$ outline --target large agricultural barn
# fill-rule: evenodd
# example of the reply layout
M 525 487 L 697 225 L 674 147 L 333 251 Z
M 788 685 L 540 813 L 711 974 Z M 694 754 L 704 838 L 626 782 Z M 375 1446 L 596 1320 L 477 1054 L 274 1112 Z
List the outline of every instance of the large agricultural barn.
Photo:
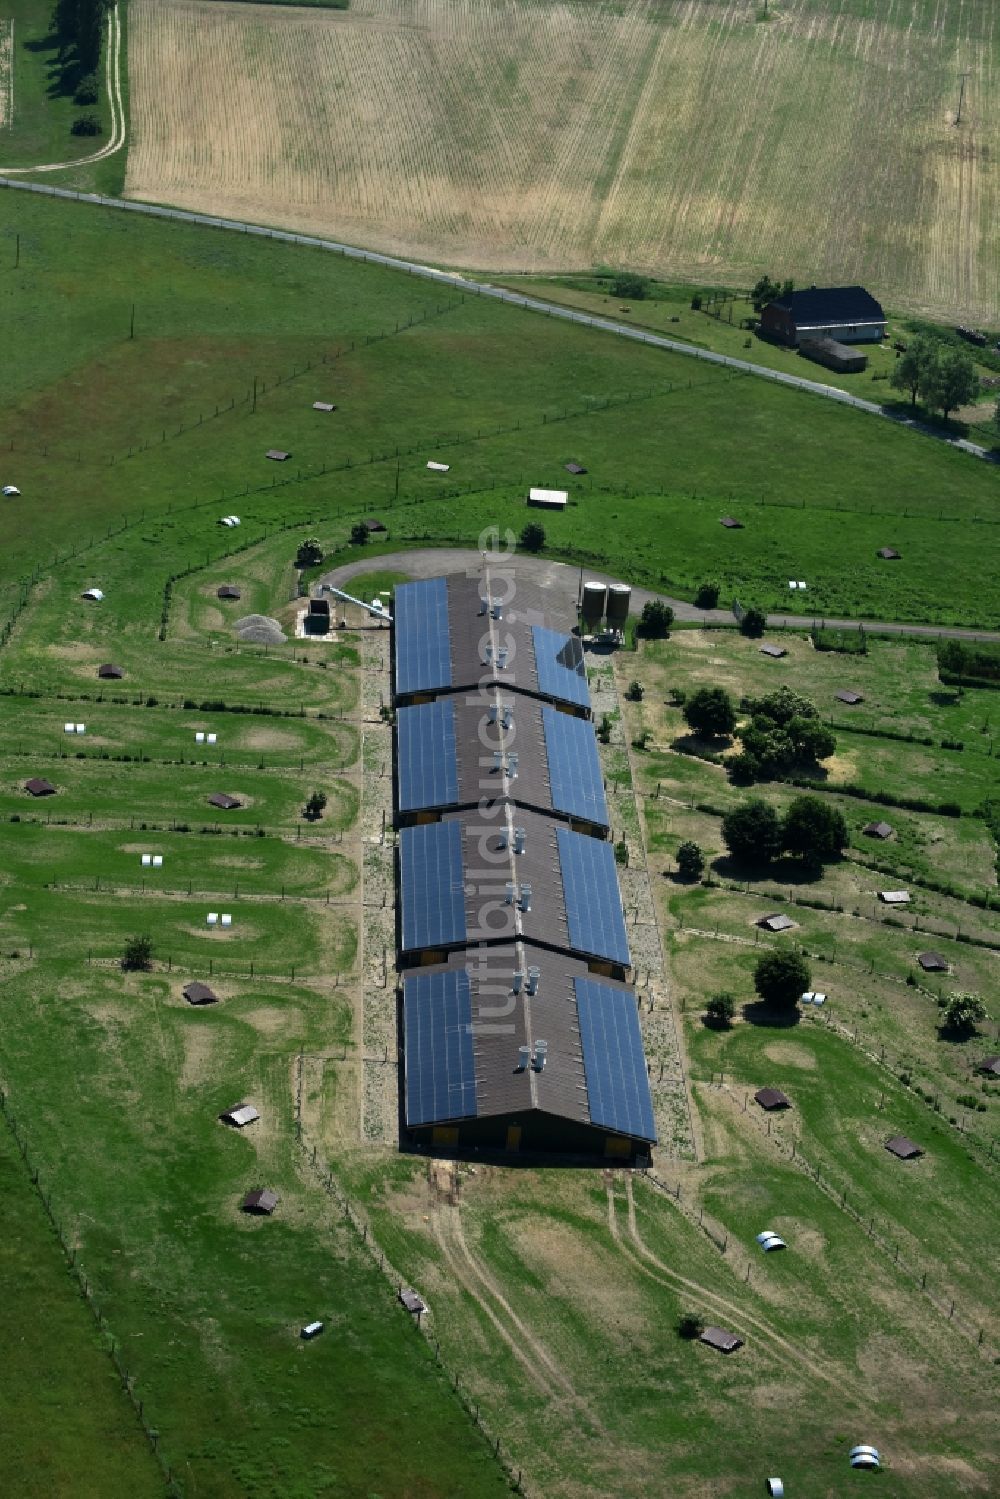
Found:
M 393 639 L 397 719 L 394 793 L 399 840 L 399 966 L 401 971 L 405 1130 L 412 1142 L 451 1148 L 558 1153 L 644 1161 L 656 1139 L 635 991 L 628 982 L 631 960 L 579 638 L 545 613 L 540 592 L 520 583 L 505 604 L 485 567 L 482 578 L 457 575 L 403 585 L 395 591 Z
M 879 302 L 862 286 L 822 288 L 813 287 L 791 293 L 767 304 L 761 314 L 761 332 L 763 336 L 795 348 L 802 343 L 829 339 L 842 344 L 879 343 L 885 335 L 886 316 Z

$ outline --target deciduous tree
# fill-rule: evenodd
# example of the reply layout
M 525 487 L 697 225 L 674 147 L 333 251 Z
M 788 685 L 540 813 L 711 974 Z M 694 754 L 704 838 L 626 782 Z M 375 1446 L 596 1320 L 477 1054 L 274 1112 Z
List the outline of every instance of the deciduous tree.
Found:
M 770 862 L 781 851 L 781 826 L 778 814 L 771 805 L 758 798 L 751 798 L 725 814 L 722 820 L 721 830 L 724 843 L 732 856 L 739 863 L 754 866 Z
M 766 952 L 758 959 L 754 974 L 754 982 L 757 993 L 768 1003 L 780 1009 L 791 1009 L 797 1004 L 803 992 L 808 990 L 810 982 L 810 970 L 803 956 L 794 948 L 782 946 Z

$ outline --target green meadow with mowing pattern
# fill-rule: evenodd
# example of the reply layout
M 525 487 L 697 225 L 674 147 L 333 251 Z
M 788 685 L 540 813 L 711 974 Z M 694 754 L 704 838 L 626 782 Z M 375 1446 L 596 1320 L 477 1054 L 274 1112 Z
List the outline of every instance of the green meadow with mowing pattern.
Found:
M 17 1493 L 454 1499 L 521 1490 L 554 1499 L 734 1494 L 781 1473 L 791 1494 L 823 1499 L 848 1483 L 853 1441 L 881 1446 L 884 1492 L 907 1499 L 990 1492 L 999 1328 L 987 1278 L 996 1205 L 997 1090 L 974 1067 L 997 1044 L 994 1020 L 959 1044 L 940 1039 L 938 999 L 949 987 L 996 992 L 996 853 L 982 810 L 995 785 L 990 692 L 939 683 L 931 645 L 871 640 L 867 656 L 820 654 L 798 633 L 778 663 L 732 632 L 691 630 L 614 662 L 620 689 L 638 677 L 646 694 L 615 717 L 605 763 L 617 843 L 648 866 L 671 982 L 652 1002 L 677 1023 L 677 1048 L 648 1054 L 690 1102 L 690 1136 L 665 1137 L 651 1176 L 416 1159 L 366 1134 L 368 1096 L 395 1061 L 390 844 L 382 843 L 377 792 L 389 769 L 384 633 L 356 617 L 326 640 L 296 638 L 298 543 L 317 535 L 329 566 L 363 560 L 365 598 L 406 576 L 381 558 L 408 545 L 474 543 L 485 524 L 522 528 L 529 483 L 570 484 L 568 513 L 544 518 L 548 551 L 689 597 L 710 576 L 746 602 L 788 607 L 787 577 L 808 577 L 808 610 L 945 623 L 1000 624 L 990 586 L 996 470 L 943 445 L 816 399 L 311 250 L 0 193 L 0 303 L 12 350 L 0 412 L 0 478 L 22 494 L 0 503 L 0 1035 L 1 1141 L 23 1250 L 0 1259 L 24 1339 L 52 1313 L 78 1363 L 54 1362 L 39 1393 L 23 1341 L 0 1399 L 0 1461 Z M 738 696 L 787 679 L 834 719 L 839 743 L 822 790 L 849 816 L 849 855 L 812 883 L 786 865 L 747 881 L 720 863 L 719 816 L 742 794 L 683 737 L 673 691 L 719 681 Z M 789 910 L 829 1004 L 787 1027 L 762 1025 L 752 1010 L 758 915 Z M 675 1332 L 686 1312 L 737 1331 L 745 1345 L 729 1360 Z M 712 884 L 683 886 L 672 873 L 678 842 L 691 837 L 711 856 Z M 253 612 L 276 619 L 287 639 L 270 647 L 239 641 L 235 623 Z M 726 987 L 740 1000 L 731 1032 L 703 1025 L 704 997 Z M 785 1088 L 794 1107 L 771 1126 L 746 1096 L 764 1084 Z M 394 1300 L 400 1280 L 417 1287 L 431 1309 L 420 1337 Z M 883 881 L 912 884 L 913 906 L 893 917 L 876 903 Z M 351 524 L 373 515 L 389 528 L 382 543 L 350 547 Z M 265 1187 L 280 1197 L 273 1218 L 242 1213 L 243 1195 Z M 879 796 L 956 802 L 960 816 L 888 806 Z M 921 1160 L 897 1163 L 883 1148 L 892 1132 L 920 1142 Z M 82 1481 L 65 1467 L 88 1456 L 82 1426 L 108 1435 Z M 150 970 L 122 971 L 125 944 L 149 935 Z M 914 966 L 925 946 L 946 951 L 951 972 L 932 979 Z M 753 1236 L 770 1227 L 788 1240 L 785 1256 L 762 1255 Z M 874 849 L 861 823 L 885 814 L 896 837 Z M 218 1117 L 245 1100 L 261 1117 L 239 1132 Z M 194 1007 L 182 993 L 192 979 L 211 985 L 217 1002 Z M 48 1428 L 60 1434 L 47 1468 L 36 1462 Z M 848 685 L 865 698 L 849 711 L 833 695 Z M 887 568 L 874 553 L 890 543 L 904 554 Z

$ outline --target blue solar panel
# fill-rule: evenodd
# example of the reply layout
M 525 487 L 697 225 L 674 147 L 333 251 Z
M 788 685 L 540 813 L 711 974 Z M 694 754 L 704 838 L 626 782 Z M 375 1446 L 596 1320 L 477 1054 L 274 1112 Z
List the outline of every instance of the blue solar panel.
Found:
M 398 586 L 394 592 L 393 607 L 395 654 L 396 693 L 402 694 L 450 687 L 452 683 L 449 632 L 447 582 L 445 578 L 435 578 Z
M 399 811 L 404 812 L 445 806 L 458 801 L 458 773 L 454 705 L 450 698 L 437 702 L 399 710 L 397 718 L 397 755 L 399 791 Z
M 470 981 L 466 971 L 408 975 L 404 981 L 405 1083 L 407 1125 L 414 1126 L 476 1115 L 477 1108 L 472 1032 Z
M 608 815 L 593 726 L 587 721 L 570 716 L 552 707 L 543 707 L 542 714 L 553 806 L 558 811 L 608 826 Z
M 617 990 L 595 980 L 578 978 L 574 980 L 591 1119 L 593 1123 L 629 1135 L 655 1142 L 656 1136 L 647 1070 L 634 994 L 630 991 Z
M 540 626 L 532 626 L 532 635 L 539 689 L 544 694 L 581 706 L 590 706 L 590 698 L 584 663 L 582 644 L 577 637 L 560 633 Z
M 557 828 L 558 848 L 571 946 L 582 952 L 628 966 L 630 958 L 613 850 L 610 844 L 563 828 Z
M 401 829 L 400 835 L 400 880 L 402 915 L 402 943 L 404 951 L 462 943 L 466 938 L 466 928 L 461 830 L 458 823 L 436 823 Z

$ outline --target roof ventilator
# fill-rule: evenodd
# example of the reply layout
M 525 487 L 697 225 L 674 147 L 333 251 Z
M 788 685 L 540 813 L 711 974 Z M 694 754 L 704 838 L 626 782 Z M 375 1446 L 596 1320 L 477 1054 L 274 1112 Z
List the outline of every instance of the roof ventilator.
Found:
M 517 1072 L 523 1072 L 527 1071 L 531 1058 L 531 1049 L 530 1045 L 521 1045 L 519 1049 Z
M 514 850 L 515 854 L 524 854 L 526 845 L 526 830 L 522 827 L 515 827 L 514 832 Z
M 535 1044 L 534 1052 L 532 1063 L 533 1070 L 539 1072 L 543 1071 L 547 1060 L 548 1044 L 546 1040 L 537 1040 Z
M 533 966 L 528 968 L 527 985 L 527 991 L 530 996 L 534 996 L 537 992 L 540 976 L 540 968 Z
M 521 911 L 526 913 L 531 910 L 532 892 L 532 887 L 530 883 L 525 883 L 521 885 L 520 894 L 520 899 L 519 903 Z M 531 971 L 529 969 L 529 981 Z M 529 988 L 529 992 L 535 992 Z

